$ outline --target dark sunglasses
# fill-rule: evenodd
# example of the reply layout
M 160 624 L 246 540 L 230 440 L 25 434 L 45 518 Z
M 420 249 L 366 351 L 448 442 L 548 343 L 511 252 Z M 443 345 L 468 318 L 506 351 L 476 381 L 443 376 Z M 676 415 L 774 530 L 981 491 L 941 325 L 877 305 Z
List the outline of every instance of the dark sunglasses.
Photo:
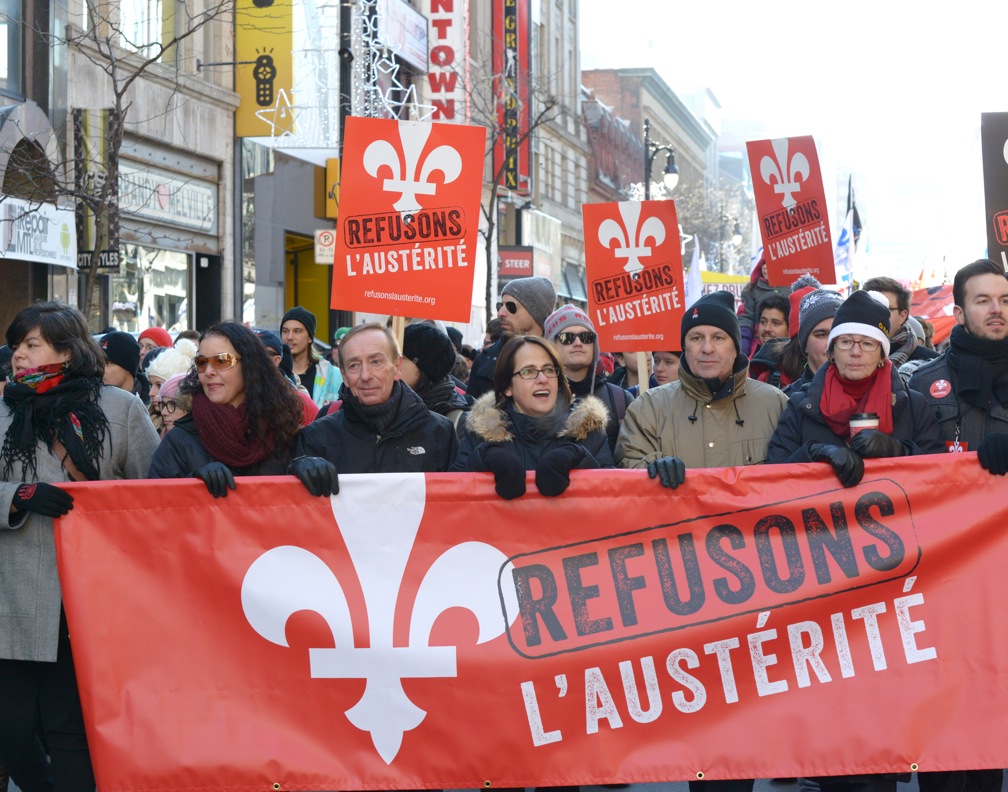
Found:
M 224 371 L 232 368 L 242 359 L 239 355 L 228 352 L 224 352 L 209 356 L 199 356 L 195 357 L 193 363 L 198 373 L 204 373 L 208 365 L 215 371 Z
M 502 307 L 506 308 L 509 313 L 513 315 L 517 313 L 519 309 L 517 303 L 513 301 L 505 301 L 501 302 L 497 302 L 496 308 L 499 312 Z
M 565 331 L 559 333 L 555 336 L 555 340 L 560 344 L 565 346 L 573 344 L 575 340 L 579 340 L 584 344 L 593 344 L 597 338 L 597 334 L 592 331 L 570 332 Z

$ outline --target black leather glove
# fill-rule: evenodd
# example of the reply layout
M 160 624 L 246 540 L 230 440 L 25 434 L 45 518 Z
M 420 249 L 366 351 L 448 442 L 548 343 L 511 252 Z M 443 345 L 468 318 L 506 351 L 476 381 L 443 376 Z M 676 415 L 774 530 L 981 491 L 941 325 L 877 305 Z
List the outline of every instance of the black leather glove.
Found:
M 864 429 L 853 435 L 850 441 L 850 446 L 863 458 L 882 458 L 904 456 L 908 455 L 908 449 L 900 440 L 874 429 Z
M 296 476 L 304 485 L 310 494 L 317 497 L 335 495 L 339 492 L 338 472 L 336 466 L 328 460 L 320 457 L 308 456 L 301 456 L 292 460 L 288 467 L 288 473 Z
M 981 466 L 992 474 L 1004 476 L 1008 471 L 1008 433 L 1002 432 L 996 432 L 985 435 L 981 440 L 977 448 L 978 458 Z
M 667 488 L 675 489 L 685 482 L 686 469 L 684 463 L 680 458 L 673 456 L 665 456 L 648 463 L 647 469 L 650 479 L 659 478 L 661 485 Z
M 235 490 L 236 486 L 233 474 L 229 468 L 221 462 L 213 461 L 196 470 L 192 475 L 202 480 L 210 493 L 215 498 L 226 497 L 228 488 Z
M 566 490 L 570 482 L 569 475 L 571 470 L 582 461 L 586 454 L 585 450 L 581 445 L 574 443 L 565 443 L 543 454 L 538 463 L 535 470 L 535 480 L 538 491 L 544 496 L 553 497 L 558 496 Z
M 482 446 L 479 453 L 483 462 L 494 474 L 496 491 L 499 496 L 508 500 L 517 498 L 526 493 L 526 470 L 521 460 L 513 450 L 501 444 L 492 443 Z
M 864 474 L 864 465 L 862 457 L 855 451 L 845 446 L 836 446 L 823 443 L 812 443 L 808 449 L 810 457 L 813 461 L 829 463 L 833 468 L 841 484 L 845 487 L 853 487 L 860 482 Z
M 57 487 L 47 483 L 23 483 L 16 490 L 12 500 L 12 507 L 19 512 L 29 511 L 40 515 L 53 518 L 63 516 L 73 508 L 73 497 L 68 493 Z

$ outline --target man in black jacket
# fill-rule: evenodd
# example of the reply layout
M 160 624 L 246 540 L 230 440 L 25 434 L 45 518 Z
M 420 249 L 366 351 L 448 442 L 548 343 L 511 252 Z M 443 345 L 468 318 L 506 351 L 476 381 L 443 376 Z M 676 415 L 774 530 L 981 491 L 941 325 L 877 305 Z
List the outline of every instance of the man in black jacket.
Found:
M 300 431 L 290 471 L 299 478 L 313 495 L 333 495 L 339 492 L 338 473 L 412 472 L 441 472 L 449 469 L 457 452 L 458 442 L 453 423 L 443 416 L 430 412 L 420 397 L 401 381 L 402 357 L 391 331 L 378 324 L 363 324 L 352 328 L 341 341 L 338 356 L 343 382 L 340 391 L 341 409 L 315 421 Z
M 919 367 L 910 378 L 909 387 L 924 395 L 937 420 L 939 430 L 950 452 L 977 451 L 980 464 L 991 473 L 1004 476 L 1008 471 L 1008 277 L 1002 267 L 993 261 L 981 259 L 963 267 L 956 274 L 953 285 L 954 315 L 957 323 L 952 329 L 949 348 L 944 355 Z M 979 770 L 918 773 L 920 792 L 1000 792 L 1004 773 L 1000 768 Z

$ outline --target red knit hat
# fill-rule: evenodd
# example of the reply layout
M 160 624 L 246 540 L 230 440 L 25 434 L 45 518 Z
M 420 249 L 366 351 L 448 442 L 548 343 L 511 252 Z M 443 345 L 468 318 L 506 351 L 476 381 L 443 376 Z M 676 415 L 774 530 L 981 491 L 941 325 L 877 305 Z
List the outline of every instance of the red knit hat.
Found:
M 158 327 L 150 327 L 140 333 L 138 340 L 142 340 L 148 338 L 160 347 L 173 347 L 173 341 L 169 333 L 164 328 Z
M 789 296 L 790 305 L 789 320 L 789 335 L 792 339 L 797 336 L 799 328 L 799 308 L 802 297 L 814 290 L 822 287 L 822 285 L 815 277 L 807 273 L 793 283 L 791 287 L 791 292 Z

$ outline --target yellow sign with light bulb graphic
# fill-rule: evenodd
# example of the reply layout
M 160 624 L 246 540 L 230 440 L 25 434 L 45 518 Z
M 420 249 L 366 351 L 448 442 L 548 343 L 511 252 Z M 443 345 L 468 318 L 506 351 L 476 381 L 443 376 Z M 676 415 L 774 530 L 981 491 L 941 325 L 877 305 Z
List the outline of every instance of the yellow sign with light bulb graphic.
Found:
M 236 90 L 241 99 L 236 116 L 236 136 L 241 137 L 280 137 L 294 132 L 293 91 L 293 67 L 292 0 L 238 0 L 236 6 Z

